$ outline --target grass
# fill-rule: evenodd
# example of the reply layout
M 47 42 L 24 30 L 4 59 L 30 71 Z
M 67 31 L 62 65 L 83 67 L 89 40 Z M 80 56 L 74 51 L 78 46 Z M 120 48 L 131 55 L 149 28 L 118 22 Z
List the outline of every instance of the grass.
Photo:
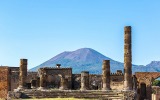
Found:
M 85 99 L 81 98 L 83 99 L 73 98 L 46 98 L 40 99 L 36 99 L 30 98 L 32 99 L 21 99 L 24 100 L 97 100 L 95 99 Z

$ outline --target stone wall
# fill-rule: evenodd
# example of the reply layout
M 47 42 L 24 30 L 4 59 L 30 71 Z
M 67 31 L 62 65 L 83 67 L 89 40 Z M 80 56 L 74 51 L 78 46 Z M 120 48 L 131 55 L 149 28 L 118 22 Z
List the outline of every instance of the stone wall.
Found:
M 112 73 L 111 75 L 111 79 L 110 83 L 111 89 L 116 90 L 122 90 L 123 88 L 123 80 L 124 78 L 122 73 L 118 74 L 119 73 Z M 90 74 L 89 77 L 89 85 L 90 83 L 89 88 L 91 90 L 101 90 L 102 88 L 102 75 L 92 74 Z M 73 86 L 72 86 L 74 90 L 79 90 L 81 86 L 80 87 L 81 83 L 81 74 L 73 74 L 72 77 L 73 75 L 72 81 L 73 79 Z
M 9 87 L 9 71 L 7 66 L 1 66 L 0 69 L 0 98 L 6 98 L 7 96 L 8 91 Z
M 112 73 L 111 76 L 111 80 L 110 85 L 112 90 L 123 90 L 123 82 L 124 78 L 123 74 Z
M 47 68 L 43 68 L 46 72 L 46 77 L 45 75 L 46 79 L 46 85 L 53 88 L 59 88 L 60 86 L 60 80 L 62 76 L 65 80 L 66 78 L 67 83 L 66 81 L 68 89 L 71 89 L 72 87 L 72 68 L 51 68 L 45 67 Z
M 91 90 L 101 90 L 102 88 L 102 75 L 92 74 L 90 74 L 89 77 L 89 83 L 90 85 L 89 86 Z
M 10 79 L 9 87 L 9 91 L 12 91 L 18 87 L 19 83 L 19 67 L 8 67 L 9 69 L 9 79 L 10 77 L 9 81 Z

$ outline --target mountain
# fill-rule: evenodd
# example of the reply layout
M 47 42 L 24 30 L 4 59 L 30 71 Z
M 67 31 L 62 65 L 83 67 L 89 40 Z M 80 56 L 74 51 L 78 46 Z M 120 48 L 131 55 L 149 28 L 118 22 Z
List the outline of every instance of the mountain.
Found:
M 82 48 L 75 51 L 69 52 L 63 52 L 54 57 L 43 63 L 29 70 L 30 71 L 36 71 L 40 68 L 45 67 L 55 67 L 57 63 L 62 65 L 62 67 L 71 67 L 74 74 L 75 73 L 81 73 L 81 71 L 88 71 L 93 74 L 101 74 L 102 72 L 102 61 L 105 60 L 110 60 L 111 72 L 116 72 L 116 70 L 122 70 L 123 72 L 124 65 L 123 63 L 116 61 L 108 57 L 107 57 L 100 53 L 90 48 Z M 156 61 L 154 61 L 149 64 L 145 66 L 141 65 L 140 66 L 136 65 L 132 65 L 132 72 L 141 72 L 150 71 L 155 72 L 160 71 L 160 62 Z

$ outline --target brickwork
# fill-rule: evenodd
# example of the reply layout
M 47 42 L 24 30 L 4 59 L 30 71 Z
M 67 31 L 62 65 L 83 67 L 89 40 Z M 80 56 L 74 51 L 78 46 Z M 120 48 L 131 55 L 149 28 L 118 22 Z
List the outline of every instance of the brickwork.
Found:
M 123 74 L 119 74 L 115 73 L 113 74 L 112 72 L 110 86 L 111 86 L 111 90 L 123 90 L 123 82 L 124 78 Z
M 160 77 L 160 72 L 136 72 L 135 75 L 137 79 L 138 83 L 138 93 L 140 94 L 139 98 L 142 99 L 140 98 L 145 98 L 151 100 L 151 96 L 152 90 L 151 85 L 152 87 L 152 83 L 156 78 Z M 145 92 L 144 91 L 146 91 L 146 94 L 142 94 L 144 95 L 141 94 Z M 144 86 L 145 85 L 145 90 L 144 89 L 142 86 Z M 142 85 L 143 83 L 144 85 Z
M 9 88 L 9 71 L 7 65 L 5 68 L 4 66 L 2 67 L 1 65 L 0 70 L 0 98 L 6 98 L 7 96 L 7 95 Z

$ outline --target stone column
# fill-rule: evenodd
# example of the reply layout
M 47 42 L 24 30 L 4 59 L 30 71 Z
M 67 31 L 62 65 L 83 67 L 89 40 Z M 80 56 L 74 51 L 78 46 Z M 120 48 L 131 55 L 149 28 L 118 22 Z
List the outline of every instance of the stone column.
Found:
M 88 90 L 89 88 L 89 72 L 87 71 L 82 71 L 81 74 L 81 89 L 79 90 Z
M 40 88 L 38 89 L 45 89 L 45 77 L 46 73 L 44 68 L 40 68 L 42 69 L 39 69 L 40 79 Z
M 21 89 L 24 89 L 25 88 L 26 82 L 25 82 L 27 78 L 27 59 L 20 59 L 20 66 L 19 79 L 19 87 L 17 88 Z
M 102 72 L 102 76 L 103 86 L 102 90 L 110 90 L 110 60 L 103 60 Z
M 131 40 L 131 26 L 127 26 L 125 27 L 124 28 L 124 90 L 132 90 L 132 50 L 131 47 L 132 49 Z
M 61 77 L 61 81 L 60 85 L 61 85 L 59 89 L 62 90 L 67 90 L 68 88 L 67 83 L 67 79 L 66 79 L 63 77 Z

